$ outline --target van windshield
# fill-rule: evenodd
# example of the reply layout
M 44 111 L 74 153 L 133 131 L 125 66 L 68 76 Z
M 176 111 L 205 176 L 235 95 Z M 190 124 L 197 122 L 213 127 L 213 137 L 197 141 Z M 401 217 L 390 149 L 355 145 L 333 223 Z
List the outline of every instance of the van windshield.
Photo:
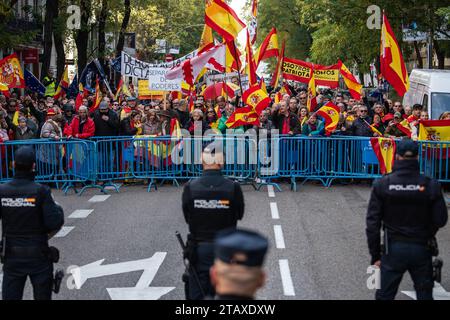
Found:
M 442 113 L 446 111 L 450 111 L 450 93 L 432 93 L 431 98 L 432 112 L 431 116 L 433 120 L 437 120 Z

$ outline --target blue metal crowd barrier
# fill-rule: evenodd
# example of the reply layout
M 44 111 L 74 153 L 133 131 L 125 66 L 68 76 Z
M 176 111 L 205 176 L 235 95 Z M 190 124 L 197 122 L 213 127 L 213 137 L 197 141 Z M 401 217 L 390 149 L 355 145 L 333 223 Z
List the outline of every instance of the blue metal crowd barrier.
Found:
M 81 193 L 88 188 L 100 188 L 104 193 L 106 186 L 111 185 L 119 192 L 118 181 L 147 180 L 149 192 L 153 186 L 156 190 L 156 181 L 171 181 L 178 186 L 178 180 L 188 180 L 202 175 L 201 152 L 206 146 L 222 149 L 225 158 L 224 175 L 244 183 L 256 185 L 272 184 L 281 190 L 274 180 L 281 178 L 291 179 L 291 189 L 296 190 L 298 178 L 304 183 L 309 180 L 318 180 L 325 186 L 330 186 L 335 179 L 372 179 L 381 177 L 380 168 L 369 138 L 357 137 L 326 137 L 280 136 L 273 139 L 258 139 L 254 136 L 236 136 L 187 137 L 181 138 L 141 136 L 135 137 L 95 137 L 89 140 L 74 139 L 57 141 L 42 139 L 19 141 L 10 141 L 0 144 L 0 183 L 10 180 L 15 173 L 12 164 L 15 152 L 20 146 L 27 145 L 32 146 L 36 152 L 36 180 L 40 182 L 61 184 L 65 193 L 81 182 L 82 188 Z M 450 160 L 450 142 L 436 142 L 426 141 L 419 143 L 420 149 L 419 159 L 421 171 L 427 175 L 442 182 L 450 182 L 449 172 Z
M 91 141 L 79 140 L 64 140 L 58 141 L 43 139 L 32 139 L 34 140 L 12 141 L 8 141 L 0 144 L 0 182 L 5 182 L 11 180 L 15 173 L 15 169 L 13 165 L 16 150 L 23 146 L 29 146 L 34 148 L 36 157 L 35 179 L 37 182 L 61 184 L 64 189 L 71 188 L 75 182 L 84 183 L 91 179 L 95 179 L 95 165 L 92 156 L 95 152 L 95 143 Z

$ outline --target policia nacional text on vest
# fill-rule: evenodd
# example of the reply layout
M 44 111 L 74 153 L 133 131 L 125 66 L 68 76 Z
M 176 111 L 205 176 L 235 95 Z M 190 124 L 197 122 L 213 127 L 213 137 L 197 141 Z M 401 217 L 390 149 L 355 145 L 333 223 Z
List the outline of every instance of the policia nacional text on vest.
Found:
M 2 224 L 2 243 L 1 258 L 3 265 L 2 300 L 19 300 L 23 299 L 23 293 L 26 280 L 29 276 L 33 287 L 34 300 L 49 300 L 53 291 L 57 293 L 63 276 L 62 271 L 57 271 L 54 278 L 53 271 L 53 264 L 59 260 L 59 253 L 57 249 L 48 245 L 48 241 L 62 226 L 64 222 L 63 210 L 53 199 L 49 187 L 34 182 L 34 175 L 35 157 L 34 150 L 30 147 L 22 147 L 15 152 L 15 167 L 16 173 L 13 180 L 0 186 L 0 217 Z
M 183 277 L 183 281 L 187 280 L 185 287 L 187 300 L 200 300 L 208 296 L 214 296 L 215 293 L 210 281 L 209 271 L 214 262 L 214 240 L 217 232 L 229 228 L 236 228 L 238 220 L 242 219 L 244 212 L 244 200 L 242 191 L 239 184 L 223 177 L 221 171 L 223 164 L 223 154 L 217 152 L 214 157 L 209 150 L 205 149 L 203 153 L 203 176 L 186 184 L 182 196 L 182 207 L 185 219 L 189 227 L 188 240 L 184 256 L 189 262 L 188 275 Z
M 407 138 L 397 143 L 396 161 L 392 173 L 375 182 L 370 199 L 367 215 L 366 230 L 371 261 L 371 263 L 381 268 L 381 288 L 376 291 L 376 299 L 383 300 L 394 300 L 404 273 L 408 271 L 411 276 L 418 299 L 432 299 L 434 281 L 432 256 L 437 256 L 437 244 L 434 239 L 438 230 L 446 225 L 448 217 L 447 209 L 439 183 L 435 180 L 420 174 L 418 159 L 418 144 Z M 381 245 L 381 237 L 380 230 L 384 227 L 384 245 Z

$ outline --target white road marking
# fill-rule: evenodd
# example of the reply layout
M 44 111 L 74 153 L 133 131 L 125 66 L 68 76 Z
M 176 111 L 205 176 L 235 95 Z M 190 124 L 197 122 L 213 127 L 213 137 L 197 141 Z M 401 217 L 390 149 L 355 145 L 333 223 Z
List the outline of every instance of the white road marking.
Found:
M 273 219 L 277 220 L 280 219 L 277 204 L 276 202 L 271 202 L 270 205 L 271 212 L 272 218 Z
M 73 226 L 63 226 L 59 232 L 55 235 L 55 237 L 60 238 L 67 236 L 75 227 Z
M 285 243 L 282 230 L 281 225 L 274 225 L 274 229 L 275 239 L 277 249 L 285 249 Z
M 450 300 L 450 292 L 447 292 L 445 288 L 443 288 L 441 284 L 437 282 L 434 283 L 433 294 L 433 299 L 436 300 Z M 417 296 L 415 291 L 400 291 L 404 294 L 410 297 L 415 300 L 417 300 Z
M 87 210 L 79 209 L 80 210 L 75 210 L 69 217 L 69 218 L 76 219 L 85 218 L 89 216 L 94 210 L 92 209 Z
M 295 292 L 294 288 L 290 271 L 288 259 L 284 260 L 279 260 L 280 271 L 283 288 L 284 294 L 286 296 L 295 296 Z
M 267 185 L 268 192 L 268 196 L 271 198 L 274 198 L 275 196 L 274 187 L 271 185 Z
M 111 195 L 97 195 L 93 196 L 90 200 L 89 198 L 89 202 L 102 202 L 108 199 Z

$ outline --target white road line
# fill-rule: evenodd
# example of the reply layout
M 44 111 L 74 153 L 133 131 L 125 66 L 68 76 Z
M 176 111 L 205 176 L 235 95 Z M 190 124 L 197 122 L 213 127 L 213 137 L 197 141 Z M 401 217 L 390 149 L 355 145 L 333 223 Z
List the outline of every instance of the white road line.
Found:
M 286 296 L 295 296 L 295 293 L 291 275 L 289 265 L 289 263 L 287 259 L 283 260 L 279 260 L 280 271 L 283 288 L 284 294 Z
M 79 219 L 88 217 L 94 210 L 92 209 L 87 210 L 79 209 L 80 210 L 76 210 L 68 217 L 74 219 Z
M 60 231 L 55 235 L 55 237 L 60 238 L 67 236 L 75 227 L 73 226 L 65 226 L 63 227 L 62 227 Z
M 106 200 L 111 196 L 109 195 L 95 195 L 97 196 L 93 196 L 90 200 L 89 198 L 89 202 L 102 202 Z
M 274 225 L 274 229 L 275 239 L 277 249 L 285 249 L 285 243 L 282 230 L 281 225 Z
M 276 202 L 271 202 L 270 205 L 271 212 L 272 218 L 273 219 L 277 220 L 280 219 L 277 204 Z
M 267 185 L 268 192 L 268 196 L 271 198 L 274 198 L 275 196 L 274 187 L 271 185 Z

